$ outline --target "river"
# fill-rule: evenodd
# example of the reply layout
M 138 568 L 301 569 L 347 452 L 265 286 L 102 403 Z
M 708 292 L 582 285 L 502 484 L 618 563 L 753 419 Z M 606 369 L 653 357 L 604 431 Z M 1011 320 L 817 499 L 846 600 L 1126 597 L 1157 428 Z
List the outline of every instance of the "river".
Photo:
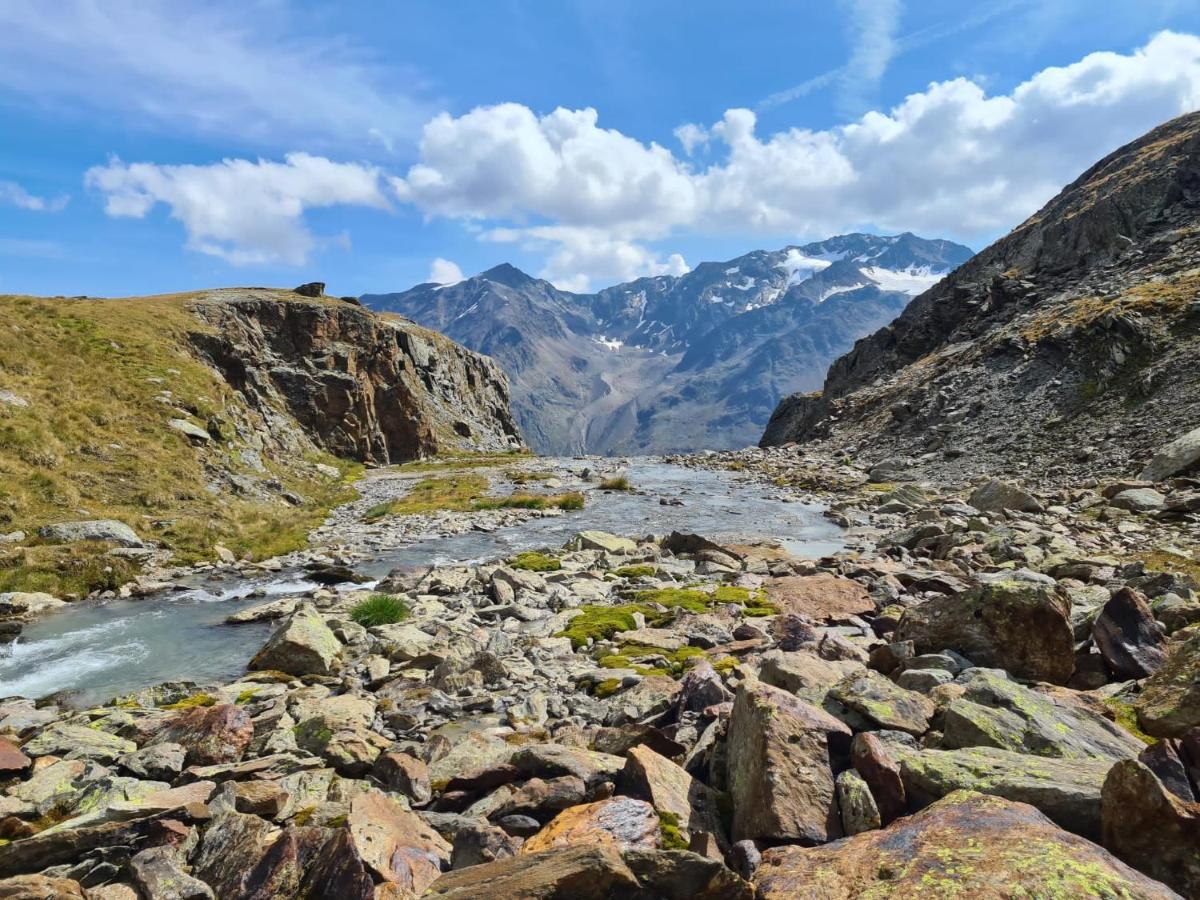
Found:
M 294 595 L 315 587 L 299 571 L 288 570 L 250 578 L 223 571 L 194 578 L 186 589 L 102 603 L 80 602 L 28 625 L 18 642 L 0 652 L 0 696 L 40 697 L 60 691 L 72 691 L 76 703 L 97 702 L 166 681 L 220 682 L 235 679 L 270 633 L 270 623 L 230 626 L 223 622 L 230 613 L 268 597 Z M 635 460 L 626 468 L 638 493 L 589 492 L 587 508 L 488 532 L 474 531 L 382 549 L 355 565 L 359 575 L 376 580 L 398 565 L 440 565 L 488 561 L 528 549 L 561 546 L 580 530 L 595 529 L 633 536 L 677 530 L 699 533 L 716 540 L 773 539 L 797 555 L 813 558 L 834 552 L 842 546 L 839 529 L 822 517 L 820 508 L 776 498 L 770 488 L 724 471 L 687 468 L 654 460 Z

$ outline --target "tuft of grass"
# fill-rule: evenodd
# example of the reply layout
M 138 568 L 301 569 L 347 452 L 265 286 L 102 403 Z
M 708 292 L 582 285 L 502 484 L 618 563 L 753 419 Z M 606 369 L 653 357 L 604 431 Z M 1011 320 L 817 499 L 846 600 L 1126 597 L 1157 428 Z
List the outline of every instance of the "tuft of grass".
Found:
M 476 510 L 490 510 L 510 508 L 533 509 L 559 508 L 565 510 L 576 510 L 584 508 L 584 497 L 579 491 L 561 494 L 545 495 L 522 493 L 515 493 L 505 497 L 488 497 L 473 501 L 472 508 Z
M 560 560 L 547 554 L 535 551 L 526 551 L 509 560 L 508 564 L 511 568 L 537 572 L 557 571 L 561 569 L 562 565 Z
M 472 508 L 472 504 L 481 498 L 488 488 L 488 479 L 478 474 L 462 474 L 429 478 L 416 482 L 406 496 L 372 506 L 364 515 L 364 521 L 371 523 L 392 515 L 411 515 L 442 511 L 466 511 Z
M 628 477 L 624 475 L 614 477 L 602 480 L 599 484 L 600 490 L 615 491 L 633 491 L 634 487 Z
M 507 451 L 447 454 L 404 464 L 400 469 L 405 472 L 440 473 L 459 469 L 486 468 L 494 467 L 510 462 L 514 459 L 533 456 L 530 450 L 509 450 Z
M 385 594 L 375 594 L 353 606 L 349 614 L 352 621 L 365 627 L 370 627 L 397 623 L 407 618 L 410 610 L 401 598 Z
M 555 473 L 547 470 L 509 470 L 505 472 L 505 477 L 510 481 L 516 484 L 523 485 L 532 482 L 538 482 L 547 481 L 555 477 Z
M 658 572 L 655 566 L 647 564 L 639 564 L 620 567 L 613 572 L 617 577 L 634 579 L 632 578 L 652 577 Z

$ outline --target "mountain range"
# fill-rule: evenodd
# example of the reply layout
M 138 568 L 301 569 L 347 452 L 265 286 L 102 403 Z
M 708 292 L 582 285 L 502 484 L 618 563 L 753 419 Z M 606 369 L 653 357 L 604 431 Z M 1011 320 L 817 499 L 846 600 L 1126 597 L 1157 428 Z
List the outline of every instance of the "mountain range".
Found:
M 830 363 L 863 336 L 892 320 L 911 299 L 972 256 L 969 248 L 944 240 L 929 240 L 907 233 L 894 236 L 850 234 L 773 251 L 754 251 L 725 262 L 704 262 L 685 275 L 645 277 L 588 294 L 569 293 L 505 263 L 454 285 L 424 283 L 400 293 L 363 295 L 362 302 L 373 309 L 399 313 L 495 359 L 510 377 L 514 414 L 528 444 L 543 454 L 643 454 L 745 446 L 756 441 L 776 404 L 790 393 L 818 387 Z

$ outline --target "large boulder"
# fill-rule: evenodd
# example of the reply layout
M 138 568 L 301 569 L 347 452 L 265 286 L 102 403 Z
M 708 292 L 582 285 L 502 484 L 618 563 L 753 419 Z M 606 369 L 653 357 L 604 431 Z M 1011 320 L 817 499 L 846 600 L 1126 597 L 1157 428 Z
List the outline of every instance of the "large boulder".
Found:
M 131 527 L 117 520 L 86 520 L 45 525 L 39 529 L 39 536 L 46 541 L 54 543 L 71 543 L 83 541 L 102 541 L 128 548 L 144 548 L 146 544 Z
M 839 619 L 874 611 L 875 605 L 865 588 L 855 580 L 828 573 L 811 575 L 787 576 L 770 580 L 765 586 L 769 600 L 783 612 L 805 615 L 817 620 L 830 618 Z
M 1135 871 L 1095 844 L 1060 829 L 1031 805 L 959 790 L 922 811 L 880 831 L 870 831 L 822 848 L 781 847 L 767 850 L 754 878 L 760 900 L 790 900 L 801 897 L 841 900 L 860 898 L 970 897 L 976 900 L 1008 900 L 1012 898 L 1124 898 L 1128 900 L 1179 900 L 1169 889 Z
M 1044 576 L 1026 578 L 1013 577 L 989 580 L 960 594 L 939 596 L 905 610 L 895 632 L 895 641 L 913 640 L 917 653 L 931 653 L 951 648 L 979 665 L 1002 668 L 1019 678 L 1064 684 L 1073 673 L 1075 661 L 1073 633 L 1070 618 L 1071 604 L 1069 598 Z
M 573 549 L 588 550 L 597 550 L 612 554 L 627 554 L 636 552 L 637 544 L 633 540 L 597 530 L 586 530 L 578 533 L 572 543 Z
M 997 512 L 1011 510 L 1026 512 L 1043 512 L 1043 506 L 1036 498 L 1021 486 L 991 478 L 973 490 L 967 501 L 969 505 L 982 512 Z
M 1163 666 L 1143 683 L 1141 692 L 1133 701 L 1141 728 L 1155 737 L 1179 737 L 1195 726 L 1200 725 L 1200 678 L 1196 677 L 1200 669 L 1200 629 L 1184 640 L 1172 642 L 1168 647 L 1168 657 Z
M 1114 761 L 1136 757 L 1146 746 L 1127 731 L 1077 700 L 1072 692 L 1062 689 L 1039 691 L 1022 686 L 994 670 L 975 669 L 965 676 L 963 693 L 943 708 L 941 748 L 991 747 L 1042 756 L 1075 759 L 1107 758 Z
M 254 734 L 254 727 L 248 712 L 235 704 L 220 704 L 208 707 L 197 707 L 184 711 L 166 723 L 151 740 L 150 745 L 179 745 L 185 749 L 185 764 L 202 766 L 236 762 L 241 759 Z
M 521 849 L 521 853 L 534 853 L 558 847 L 577 845 L 593 846 L 610 843 L 622 849 L 633 847 L 651 849 L 660 846 L 660 820 L 653 807 L 646 802 L 625 795 L 571 807 L 561 812 L 547 825 L 527 841 Z
M 530 900 L 597 900 L 634 896 L 638 889 L 638 880 L 624 861 L 614 843 L 601 843 L 592 845 L 579 845 L 520 855 L 445 873 L 429 887 L 426 897 L 453 900 L 478 900 L 485 897 Z
M 1161 668 L 1166 658 L 1166 641 L 1156 622 L 1146 598 L 1134 589 L 1125 587 L 1115 593 L 1105 605 L 1093 625 L 1092 636 L 1096 646 L 1108 666 L 1117 677 L 1123 679 L 1138 679 L 1147 677 Z
M 449 863 L 452 847 L 436 831 L 421 818 L 378 790 L 369 790 L 358 794 L 351 801 L 347 826 L 356 849 L 363 862 L 376 878 L 396 884 L 413 896 L 418 896 L 437 879 L 443 866 Z
M 298 676 L 314 674 L 327 675 L 334 671 L 341 651 L 341 644 L 313 605 L 305 603 L 298 607 L 291 617 L 273 633 L 267 642 L 252 659 L 248 667 L 254 670 L 275 670 Z
M 847 677 L 829 690 L 828 696 L 842 704 L 864 719 L 874 731 L 875 728 L 902 731 L 918 737 L 926 732 L 935 710 L 934 703 L 921 694 L 901 687 L 876 672 L 864 669 L 858 674 Z
M 850 728 L 827 713 L 775 687 L 758 682 L 745 683 L 738 689 L 728 727 L 727 749 L 729 789 L 734 809 L 732 828 L 734 840 L 756 839 L 824 842 L 842 836 L 829 750 L 831 739 L 848 748 Z
M 708 833 L 713 835 L 719 844 L 724 844 L 717 793 L 709 787 L 691 776 L 686 770 L 645 746 L 637 746 L 629 749 L 621 779 L 624 790 L 651 803 L 656 811 L 678 829 L 682 841 L 689 841 L 693 835 Z
M 1101 814 L 1104 846 L 1124 861 L 1152 877 L 1168 885 L 1185 897 L 1200 897 L 1200 804 L 1180 799 L 1170 792 L 1148 767 L 1134 759 L 1116 764 L 1110 771 L 1103 785 Z
M 907 798 L 912 805 L 923 806 L 957 790 L 971 790 L 1033 805 L 1062 827 L 1090 838 L 1099 839 L 1101 788 L 1113 763 L 1109 760 L 1067 760 L 1038 757 L 991 748 L 980 747 L 956 750 L 928 750 L 902 755 L 901 770 Z
M 1200 428 L 1196 428 L 1160 448 L 1138 477 L 1140 481 L 1156 482 L 1164 480 L 1185 471 L 1200 461 Z

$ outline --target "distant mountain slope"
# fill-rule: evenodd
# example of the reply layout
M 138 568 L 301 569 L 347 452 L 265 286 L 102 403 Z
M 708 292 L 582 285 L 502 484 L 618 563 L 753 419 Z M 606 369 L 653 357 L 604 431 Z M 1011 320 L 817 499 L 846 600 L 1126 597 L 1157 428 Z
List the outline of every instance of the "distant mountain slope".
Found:
M 648 453 L 743 446 L 756 440 L 772 410 L 783 395 L 819 385 L 829 362 L 850 347 L 854 340 L 896 317 L 909 299 L 971 256 L 962 245 L 905 234 L 890 237 L 854 234 L 774 251 L 755 251 L 729 261 L 702 263 L 686 275 L 643 278 L 587 295 L 568 293 L 505 264 L 454 285 L 423 284 L 398 294 L 364 295 L 363 302 L 376 309 L 398 312 L 496 360 L 511 377 L 514 413 L 528 442 L 542 453 Z
M 790 396 L 778 407 L 762 440 L 764 446 L 830 437 L 873 458 L 901 454 L 924 468 L 973 473 L 1002 470 L 1042 473 L 1055 469 L 1092 474 L 1134 473 L 1158 445 L 1200 423 L 1200 112 L 1168 122 L 1092 166 L 1035 215 L 912 302 L 897 320 L 861 341 L 833 364 L 820 394 Z

